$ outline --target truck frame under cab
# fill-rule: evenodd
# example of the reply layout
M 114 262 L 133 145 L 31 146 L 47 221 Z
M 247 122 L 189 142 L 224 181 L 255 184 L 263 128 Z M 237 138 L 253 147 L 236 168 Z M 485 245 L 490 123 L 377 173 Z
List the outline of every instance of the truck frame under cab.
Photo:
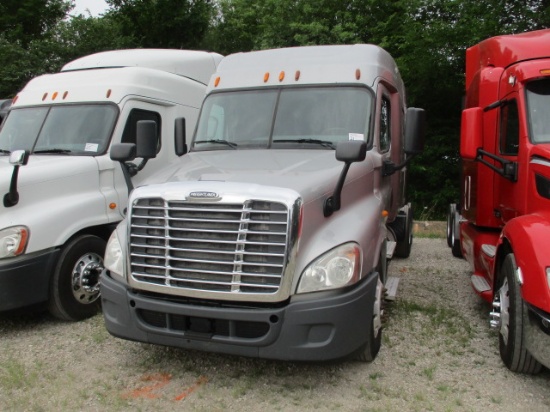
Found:
M 424 110 L 405 107 L 405 90 L 393 58 L 381 48 L 371 45 L 302 47 L 233 54 L 224 58 L 210 82 L 189 153 L 154 176 L 162 183 L 138 187 L 130 195 L 127 218 L 120 223 L 108 242 L 101 282 L 102 307 L 107 329 L 115 336 L 135 341 L 246 356 L 286 360 L 328 360 L 356 354 L 359 359 L 372 362 L 381 346 L 383 289 L 387 278 L 387 259 L 393 255 L 408 256 L 412 245 L 412 210 L 404 197 L 407 162 L 423 148 Z M 117 148 L 116 158 L 124 161 L 124 148 Z
M 550 29 L 514 35 L 506 35 L 489 38 L 468 49 L 466 55 L 466 107 L 462 114 L 460 153 L 462 160 L 460 203 L 450 205 L 447 222 L 447 240 L 454 256 L 467 258 L 472 270 L 471 282 L 475 292 L 492 305 L 490 324 L 498 330 L 500 356 L 510 370 L 523 373 L 537 373 L 543 366 L 550 366 L 550 114 L 548 109 L 550 101 Z
M 124 215 L 129 191 L 133 184 L 139 184 L 168 163 L 182 155 L 186 131 L 192 133 L 206 90 L 206 85 L 222 57 L 218 54 L 198 51 L 149 49 L 145 50 L 118 50 L 86 56 L 66 64 L 59 73 L 40 76 L 30 81 L 14 98 L 0 131 L 0 312 L 46 303 L 53 315 L 66 320 L 79 320 L 97 313 L 100 306 L 99 281 L 106 241 Z M 157 131 L 153 145 L 155 158 L 150 160 L 137 153 L 138 163 L 129 161 L 123 164 L 110 159 L 109 150 L 114 143 L 136 143 L 139 122 L 147 120 L 153 124 Z

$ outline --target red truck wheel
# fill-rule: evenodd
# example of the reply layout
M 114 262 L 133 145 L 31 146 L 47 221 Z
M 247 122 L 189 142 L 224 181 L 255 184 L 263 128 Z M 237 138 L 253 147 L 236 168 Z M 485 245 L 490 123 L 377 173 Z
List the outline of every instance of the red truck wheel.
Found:
M 499 287 L 494 296 L 493 305 L 494 310 L 500 313 L 499 330 L 499 348 L 501 357 L 506 366 L 513 372 L 532 374 L 538 373 L 541 369 L 541 365 L 525 348 L 523 323 L 527 321 L 527 309 L 522 299 L 518 283 L 517 284 L 515 273 L 517 269 L 515 258 L 513 253 L 509 253 L 505 258 L 501 266 L 499 281 Z

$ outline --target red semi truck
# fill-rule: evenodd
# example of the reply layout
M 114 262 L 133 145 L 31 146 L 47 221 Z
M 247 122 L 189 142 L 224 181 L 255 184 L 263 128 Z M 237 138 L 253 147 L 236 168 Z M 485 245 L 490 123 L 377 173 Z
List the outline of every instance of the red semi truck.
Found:
M 460 203 L 450 205 L 447 222 L 447 240 L 454 256 L 466 258 L 473 271 L 471 281 L 474 291 L 493 306 L 490 315 L 491 325 L 498 330 L 500 355 L 506 366 L 512 371 L 524 373 L 538 373 L 543 365 L 550 368 L 550 30 L 542 30 L 515 35 L 506 35 L 489 38 L 468 49 L 466 53 L 466 100 L 461 123 L 460 154 L 462 161 Z

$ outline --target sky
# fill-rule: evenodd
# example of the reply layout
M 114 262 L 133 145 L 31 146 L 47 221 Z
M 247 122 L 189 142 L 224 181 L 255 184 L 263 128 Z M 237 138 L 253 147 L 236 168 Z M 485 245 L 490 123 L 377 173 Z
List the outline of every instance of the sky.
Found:
M 78 14 L 83 14 L 86 16 L 88 16 L 87 8 L 93 17 L 97 17 L 105 12 L 107 8 L 107 5 L 104 0 L 74 0 L 75 4 L 75 8 L 72 10 L 71 14 L 77 15 Z

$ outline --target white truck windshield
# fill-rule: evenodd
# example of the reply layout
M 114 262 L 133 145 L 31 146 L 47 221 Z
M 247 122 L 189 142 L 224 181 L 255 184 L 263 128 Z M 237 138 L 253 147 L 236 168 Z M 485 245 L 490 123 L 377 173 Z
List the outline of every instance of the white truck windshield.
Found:
M 210 94 L 204 103 L 192 150 L 227 150 L 261 148 L 285 148 L 334 149 L 339 141 L 348 140 L 367 140 L 371 113 L 372 94 L 366 87 L 307 87 L 223 92 Z
M 104 153 L 108 146 L 118 112 L 117 106 L 111 105 L 88 104 L 90 105 L 73 105 L 46 107 L 31 107 L 11 110 L 0 131 L 0 153 L 9 153 L 13 151 L 22 149 L 37 154 L 57 154 L 88 155 L 92 156 Z
M 531 142 L 535 144 L 542 143 L 550 143 L 550 117 L 548 114 L 548 107 L 550 103 L 550 79 L 543 79 L 530 82 L 526 88 L 527 105 L 529 120 Z

